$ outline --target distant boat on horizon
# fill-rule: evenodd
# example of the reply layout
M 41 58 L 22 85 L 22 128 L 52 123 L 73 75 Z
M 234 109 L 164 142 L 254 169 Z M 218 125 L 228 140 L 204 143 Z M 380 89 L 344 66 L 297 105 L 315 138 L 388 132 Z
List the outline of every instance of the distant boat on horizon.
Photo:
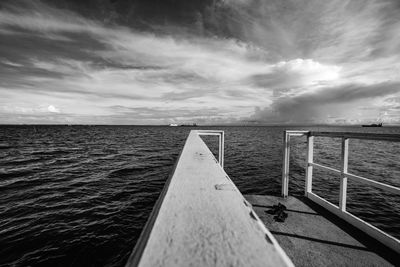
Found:
M 377 123 L 379 124 L 374 124 L 362 125 L 362 127 L 382 127 L 383 125 L 383 123 Z
M 197 127 L 197 124 L 196 123 L 190 124 L 180 124 L 172 123 L 168 125 L 170 126 L 174 126 L 174 127 L 178 126 L 183 127 Z
M 185 127 L 197 127 L 197 124 L 195 123 L 191 124 L 182 124 L 178 126 Z

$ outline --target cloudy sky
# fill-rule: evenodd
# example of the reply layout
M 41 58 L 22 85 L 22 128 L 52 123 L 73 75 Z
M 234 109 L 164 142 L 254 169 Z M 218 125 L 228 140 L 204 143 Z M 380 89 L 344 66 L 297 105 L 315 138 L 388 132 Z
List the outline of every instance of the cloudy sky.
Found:
M 156 124 L 179 123 L 222 124 L 356 124 L 382 121 L 387 124 L 400 124 L 400 1 L 396 0 L 209 0 L 72 0 L 0 0 L 0 123 Z

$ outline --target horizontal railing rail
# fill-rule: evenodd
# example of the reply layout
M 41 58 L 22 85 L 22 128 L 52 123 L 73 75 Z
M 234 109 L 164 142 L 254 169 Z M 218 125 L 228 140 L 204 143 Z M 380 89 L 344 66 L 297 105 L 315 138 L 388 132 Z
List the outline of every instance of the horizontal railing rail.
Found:
M 326 132 L 314 131 L 310 131 L 309 134 L 311 136 L 325 137 L 340 138 L 359 139 L 372 140 L 389 141 L 400 142 L 400 134 L 392 134 L 370 133 L 366 133 L 344 132 Z
M 400 194 L 400 188 L 353 174 L 348 172 L 348 163 L 349 139 L 358 139 L 382 141 L 400 142 L 400 134 L 394 134 L 360 133 L 336 132 L 300 131 L 299 131 L 284 131 L 283 161 L 282 176 L 282 196 L 288 197 L 289 179 L 290 140 L 293 136 L 307 136 L 307 142 L 306 164 L 305 183 L 305 196 L 322 206 L 379 241 L 399 253 L 400 253 L 400 241 L 372 225 L 353 215 L 346 211 L 347 189 L 347 182 L 349 178 L 362 183 L 370 185 L 395 194 Z M 340 185 L 339 206 L 335 205 L 312 192 L 312 188 L 313 168 L 315 167 L 340 174 Z M 314 137 L 320 137 L 341 138 L 341 166 L 340 170 L 320 164 L 314 163 L 313 155 L 314 153 Z

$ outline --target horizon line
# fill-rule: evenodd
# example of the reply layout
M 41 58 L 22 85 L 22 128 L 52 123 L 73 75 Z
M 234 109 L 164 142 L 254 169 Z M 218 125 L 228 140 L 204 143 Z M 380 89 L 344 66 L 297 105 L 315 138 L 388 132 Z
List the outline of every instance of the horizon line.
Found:
M 342 127 L 361 126 L 366 124 L 207 124 L 201 125 L 197 124 L 196 126 L 188 125 L 179 125 L 176 127 L 191 127 L 195 128 L 196 127 L 262 127 L 260 126 L 267 127 L 283 127 L 287 126 L 294 127 L 302 127 L 306 126 L 311 127 L 321 126 L 332 127 Z M 13 124 L 7 123 L 0 123 L 0 126 L 145 126 L 150 127 L 148 126 L 164 127 L 168 126 L 169 127 L 175 127 L 168 124 L 104 124 L 76 123 L 78 124 L 72 123 L 17 123 Z M 387 124 L 382 127 L 400 127 L 400 124 Z

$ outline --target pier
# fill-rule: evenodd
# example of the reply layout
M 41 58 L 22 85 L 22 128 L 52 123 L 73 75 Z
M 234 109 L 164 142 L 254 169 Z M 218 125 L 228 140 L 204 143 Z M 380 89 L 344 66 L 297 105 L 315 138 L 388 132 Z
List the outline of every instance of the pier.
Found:
M 305 197 L 297 197 L 289 196 L 285 198 L 278 196 L 245 195 L 246 199 L 252 204 L 253 208 L 273 235 L 295 265 L 297 266 L 398 266 L 400 256 L 363 232 L 339 218 L 320 206 Z M 287 207 L 288 218 L 283 223 L 274 221 L 274 216 L 268 213 L 272 206 L 279 202 L 283 204 Z
M 343 139 L 341 190 L 341 203 L 339 208 L 311 192 L 312 168 L 317 166 L 312 160 L 313 136 L 329 134 L 303 131 L 285 131 L 284 136 L 284 161 L 282 179 L 282 196 L 267 196 L 251 195 L 243 196 L 223 169 L 224 145 L 224 132 L 218 131 L 191 130 L 173 172 L 167 182 L 129 259 L 126 266 L 305 266 L 395 266 L 399 261 L 399 240 L 389 235 L 345 211 L 346 187 L 345 179 L 355 176 L 347 173 L 347 159 L 348 139 L 360 137 L 343 133 L 333 136 Z M 290 138 L 296 136 L 306 136 L 308 141 L 307 172 L 305 179 L 305 196 L 297 198 L 288 195 Z M 217 160 L 202 139 L 200 135 L 214 135 L 219 137 L 219 152 Z M 289 216 L 285 222 L 277 222 L 269 211 L 279 202 L 283 203 Z M 375 182 L 361 181 L 395 192 L 400 192 L 397 188 Z M 381 136 L 373 135 L 368 139 L 398 141 L 398 136 Z

